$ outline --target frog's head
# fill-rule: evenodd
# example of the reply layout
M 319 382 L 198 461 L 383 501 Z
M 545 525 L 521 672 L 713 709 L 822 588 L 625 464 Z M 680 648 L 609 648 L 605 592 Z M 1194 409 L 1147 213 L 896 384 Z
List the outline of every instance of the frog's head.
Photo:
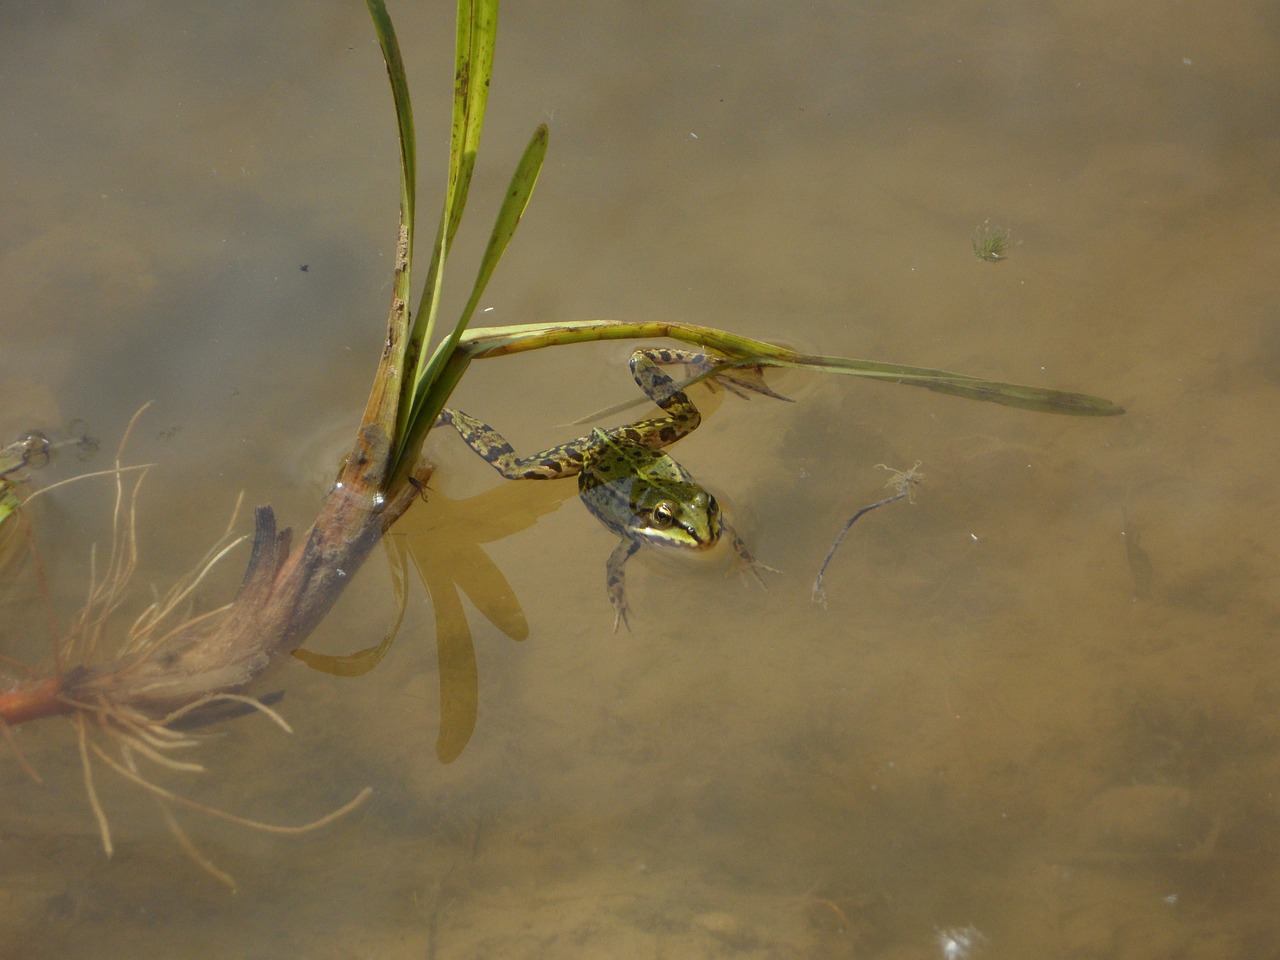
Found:
M 713 545 L 721 533 L 720 507 L 712 495 L 696 483 L 679 481 L 668 481 L 660 484 L 638 485 L 632 489 L 632 512 L 631 534 L 652 544 L 700 549 Z

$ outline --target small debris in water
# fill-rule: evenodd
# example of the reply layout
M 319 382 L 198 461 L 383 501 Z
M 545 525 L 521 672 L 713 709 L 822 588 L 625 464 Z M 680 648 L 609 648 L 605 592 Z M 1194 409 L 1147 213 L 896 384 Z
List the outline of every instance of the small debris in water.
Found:
M 939 948 L 943 960 L 967 960 L 978 956 L 977 951 L 987 942 L 987 938 L 974 926 L 967 926 L 959 928 L 949 928 L 938 931 L 935 941 Z
M 1005 260 L 1010 238 L 1010 231 L 1006 228 L 990 224 L 990 220 L 985 220 L 975 231 L 972 241 L 972 246 L 974 254 L 978 259 L 987 262 L 997 262 Z

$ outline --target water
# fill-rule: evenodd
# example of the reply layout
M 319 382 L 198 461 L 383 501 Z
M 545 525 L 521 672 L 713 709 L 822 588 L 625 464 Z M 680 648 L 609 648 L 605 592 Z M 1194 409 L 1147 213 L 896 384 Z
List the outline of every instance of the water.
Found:
M 768 592 L 717 569 L 642 562 L 629 573 L 634 633 L 613 636 L 601 569 L 612 543 L 563 484 L 531 489 L 498 520 L 531 528 L 483 546 L 520 598 L 531 637 L 513 643 L 468 606 L 479 669 L 479 722 L 461 758 L 444 766 L 435 757 L 440 702 L 429 605 L 415 593 L 401 641 L 373 675 L 342 681 L 296 667 L 279 676 L 292 738 L 257 717 L 229 724 L 199 751 L 208 773 L 156 778 L 198 801 L 279 824 L 309 821 L 373 786 L 362 811 L 313 835 L 277 838 L 179 810 L 190 839 L 240 886 L 232 897 L 179 850 L 150 797 L 96 768 L 118 852 L 103 858 L 71 731 L 58 721 L 14 731 L 42 785 L 5 760 L 3 943 L 17 955 L 504 957 L 937 957 L 969 940 L 982 957 L 1257 957 L 1275 942 L 1278 756 L 1273 408 L 1278 388 L 1275 16 L 1264 3 L 1151 10 L 1136 4 L 859 4 L 589 5 L 505 9 L 490 120 L 454 279 L 465 279 L 512 164 L 536 123 L 552 123 L 552 150 L 530 212 L 486 299 L 485 323 L 594 317 L 686 319 L 827 352 L 923 364 L 1106 395 L 1130 410 L 1106 422 L 1046 417 L 884 385 L 791 376 L 778 384 L 797 404 L 729 400 L 676 454 L 725 500 L 771 574 Z M 156 463 L 141 496 L 139 596 L 191 567 L 225 526 L 237 491 L 304 527 L 369 387 L 388 299 L 396 191 L 394 130 L 377 48 L 360 4 L 223 4 L 207 10 L 138 3 L 6 6 L 0 14 L 0 267 L 4 437 L 84 418 L 109 454 L 137 406 L 151 399 L 125 459 Z M 632 395 L 622 346 L 573 348 L 474 368 L 457 399 L 528 451 L 575 435 L 574 418 Z M 417 94 L 426 212 L 437 202 L 448 103 L 451 7 L 393 8 Z M 83 595 L 89 542 L 105 537 L 110 490 L 93 481 L 63 490 L 34 516 L 56 610 L 65 618 Z M 336 653 L 375 644 L 391 614 L 385 569 L 375 558 L 310 645 Z M 829 571 L 827 608 L 808 602 L 815 569 L 845 518 L 882 494 L 881 462 L 904 469 L 919 459 L 927 478 L 915 505 L 895 504 L 860 520 Z M 48 609 L 28 579 L 6 603 L 6 653 L 37 663 L 49 652 Z M 497 482 L 454 438 L 440 440 L 440 490 L 462 500 Z M 1011 230 L 1007 261 L 980 263 L 970 241 L 985 220 Z M 212 606 L 234 590 L 238 559 L 196 599 Z M 457 533 L 455 563 L 481 562 Z M 65 459 L 41 481 L 86 469 Z

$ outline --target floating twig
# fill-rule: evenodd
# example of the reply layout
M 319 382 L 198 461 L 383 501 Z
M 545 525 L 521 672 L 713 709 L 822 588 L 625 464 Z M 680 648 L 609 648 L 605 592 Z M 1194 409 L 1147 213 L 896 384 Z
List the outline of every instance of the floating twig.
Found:
M 914 465 L 906 471 L 897 470 L 884 464 L 876 464 L 877 467 L 891 472 L 891 476 L 885 485 L 898 491 L 893 495 L 861 508 L 847 521 L 828 552 L 816 577 L 811 596 L 812 602 L 827 605 L 823 581 L 825 572 L 844 538 L 854 523 L 861 517 L 872 510 L 903 499 L 914 500 L 914 487 L 923 482 L 924 476 L 919 470 L 921 461 L 916 461 Z

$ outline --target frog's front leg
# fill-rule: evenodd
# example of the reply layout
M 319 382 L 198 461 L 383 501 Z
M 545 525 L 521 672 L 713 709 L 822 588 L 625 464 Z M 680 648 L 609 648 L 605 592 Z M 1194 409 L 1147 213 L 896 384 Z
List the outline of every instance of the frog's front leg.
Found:
M 626 625 L 629 631 L 629 607 L 625 595 L 625 576 L 624 565 L 641 547 L 640 541 L 625 536 L 613 550 L 606 564 L 607 591 L 615 613 L 614 633 L 616 633 L 620 623 Z
M 556 479 L 575 475 L 581 472 L 586 445 L 585 438 L 558 446 L 527 457 L 518 457 L 510 443 L 488 424 L 456 409 L 444 408 L 436 422 L 437 426 L 446 424 L 454 427 L 466 444 L 507 479 Z
M 722 515 L 721 520 L 721 536 L 727 535 L 737 558 L 747 567 L 763 588 L 768 586 L 761 573 L 762 570 L 778 573 L 779 571 L 758 561 L 745 541 Z
M 643 546 L 639 540 L 624 536 L 613 550 L 606 565 L 607 592 L 615 613 L 614 633 L 620 624 L 624 624 L 630 631 L 629 616 L 630 609 L 625 594 L 625 564 Z M 762 570 L 777 573 L 777 570 L 758 561 L 744 540 L 722 516 L 720 522 L 720 536 L 727 536 L 738 560 L 746 566 L 762 587 L 768 587 L 761 573 Z

